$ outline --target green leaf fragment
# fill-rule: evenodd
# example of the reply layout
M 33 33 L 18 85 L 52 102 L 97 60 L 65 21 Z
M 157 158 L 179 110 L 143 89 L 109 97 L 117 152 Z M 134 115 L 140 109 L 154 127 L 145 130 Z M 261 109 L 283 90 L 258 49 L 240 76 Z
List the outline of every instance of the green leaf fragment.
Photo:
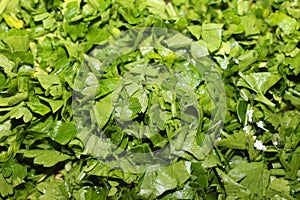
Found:
M 257 26 L 258 23 L 255 16 L 251 15 L 249 16 L 243 16 L 241 19 L 241 23 L 245 28 L 245 35 L 247 36 L 252 35 L 259 34 L 259 32 L 260 32 L 258 27 Z
M 220 146 L 224 146 L 229 148 L 238 149 L 246 149 L 246 138 L 247 136 L 245 132 L 241 131 L 237 132 L 232 135 L 226 135 L 226 138 L 218 142 L 219 147 Z
M 50 89 L 51 86 L 60 84 L 60 80 L 59 77 L 55 76 L 55 75 L 39 74 L 38 77 L 38 79 L 42 87 L 46 90 Z
M 251 50 L 252 51 L 248 51 L 242 55 L 238 57 L 239 63 L 238 62 L 239 67 L 242 72 L 248 69 L 250 65 L 257 61 L 257 53 L 255 51 Z
M 14 62 L 13 62 L 6 57 L 5 55 L 0 53 L 0 59 L 1 65 L 0 65 L 3 69 L 6 74 L 9 75 L 12 70 L 13 70 L 15 65 Z
M 210 52 L 214 52 L 215 51 L 220 47 L 221 43 L 222 29 L 223 25 L 221 24 L 217 24 L 212 23 L 208 24 L 203 24 L 202 27 L 202 39 L 204 42 L 206 46 L 209 50 Z
M 198 25 L 194 25 L 192 26 L 188 26 L 187 28 L 194 37 L 198 40 L 200 38 L 202 30 L 202 27 Z
M 270 182 L 270 183 L 267 190 L 266 195 L 267 198 L 274 197 L 274 196 L 279 194 L 282 197 L 287 199 L 296 200 L 296 199 L 292 197 L 289 193 L 290 189 L 289 182 L 287 180 L 280 178 L 273 178 Z
M 283 30 L 285 34 L 289 35 L 296 31 L 300 28 L 299 22 L 297 22 L 297 20 L 281 12 L 277 11 L 276 12 L 271 14 L 268 19 L 269 24 L 273 26 L 277 25 L 278 26 Z
M 27 99 L 28 99 L 28 93 L 19 93 L 13 96 L 7 97 L 0 97 L 0 107 L 6 107 L 13 106 Z
M 14 28 L 18 29 L 23 28 L 24 24 L 24 22 L 20 19 L 19 19 L 12 13 L 9 14 L 3 13 L 3 17 L 8 25 L 13 28 Z
M 93 112 L 96 119 L 97 123 L 100 128 L 103 128 L 110 118 L 111 115 L 113 110 L 112 99 L 112 94 L 110 94 L 108 95 L 96 102 L 94 106 L 93 107 Z
M 51 109 L 40 101 L 37 97 L 35 97 L 31 99 L 32 100 L 28 102 L 27 105 L 30 109 L 33 112 L 39 114 L 43 116 L 49 113 L 50 111 L 51 113 Z
M 140 191 L 140 195 L 141 195 L 147 198 L 147 197 L 152 196 L 158 196 L 169 190 L 173 189 L 177 186 L 181 185 L 186 182 L 190 175 L 189 171 L 190 171 L 188 163 L 185 163 L 181 161 L 162 168 L 156 172 L 147 172 L 144 177 L 141 186 Z
M 4 13 L 2 12 L 5 11 L 6 7 L 8 4 L 10 0 L 4 0 L 0 2 L 0 14 Z
M 216 169 L 218 174 L 219 174 L 222 179 L 224 183 L 225 190 L 227 195 L 227 198 L 235 198 L 246 199 L 250 197 L 250 192 L 247 188 L 242 185 L 238 183 L 233 179 L 225 173 L 219 169 Z
M 6 45 L 7 44 L 13 51 L 22 51 L 26 52 L 29 48 L 29 36 L 27 31 L 23 30 L 12 29 L 6 33 L 2 36 L 2 39 Z
M 55 165 L 60 162 L 67 160 L 71 157 L 58 151 L 52 150 L 21 150 L 20 153 L 23 153 L 23 156 L 29 158 L 34 158 L 34 163 L 39 165 L 43 165 L 45 167 L 51 167 Z
M 268 105 L 274 108 L 275 104 L 265 97 L 264 94 L 281 79 L 281 77 L 278 73 L 267 72 L 253 73 L 245 75 L 243 73 L 239 72 L 240 77 L 241 76 L 243 80 L 239 80 L 237 84 L 237 86 L 241 86 L 249 88 L 251 90 L 255 91 L 257 94 L 255 98 L 255 99 Z
M 175 35 L 170 38 L 166 41 L 166 44 L 171 48 L 177 48 L 186 47 L 192 44 L 192 39 L 189 38 L 181 34 L 176 34 L 178 35 Z
M 150 13 L 156 14 L 162 18 L 163 19 L 167 19 L 168 17 L 166 13 L 166 5 L 164 1 L 162 0 L 147 0 L 146 3 L 146 4 L 148 8 Z
M 26 177 L 27 173 L 27 168 L 24 166 L 20 164 L 14 159 L 9 159 L 3 166 L 3 168 L 2 173 L 5 178 L 7 178 L 11 177 L 12 181 L 12 184 L 14 187 L 21 184 L 25 182 L 24 179 Z
M 191 53 L 193 57 L 194 58 L 196 59 L 207 56 L 209 55 L 207 47 L 202 45 L 198 42 L 193 42 L 191 45 Z
M 2 197 L 5 197 L 9 195 L 13 194 L 13 186 L 11 184 L 7 183 L 7 182 L 4 178 L 2 174 L 0 174 L 0 193 Z
M 252 163 L 241 163 L 231 170 L 229 171 L 228 176 L 232 178 L 252 193 L 250 194 L 259 197 L 257 198 L 262 198 L 266 192 L 266 189 L 268 185 L 270 173 L 265 168 L 263 162 L 254 162 Z
M 38 191 L 42 193 L 43 195 L 38 198 L 42 200 L 53 199 L 65 200 L 69 199 L 70 195 L 68 193 L 67 189 L 64 185 L 63 181 L 61 180 L 55 180 L 57 181 L 47 182 L 42 182 L 40 183 L 36 186 Z
M 50 137 L 55 141 L 63 145 L 67 144 L 68 142 L 76 136 L 77 132 L 77 131 L 76 127 L 74 123 L 64 123 L 60 121 L 57 121 L 55 124 L 55 125 L 49 134 Z
M 56 113 L 59 109 L 63 107 L 64 103 L 64 101 L 62 100 L 55 100 L 48 98 L 44 98 L 46 97 L 39 96 L 39 100 L 40 99 L 48 103 L 49 103 L 50 106 L 52 110 L 52 113 Z

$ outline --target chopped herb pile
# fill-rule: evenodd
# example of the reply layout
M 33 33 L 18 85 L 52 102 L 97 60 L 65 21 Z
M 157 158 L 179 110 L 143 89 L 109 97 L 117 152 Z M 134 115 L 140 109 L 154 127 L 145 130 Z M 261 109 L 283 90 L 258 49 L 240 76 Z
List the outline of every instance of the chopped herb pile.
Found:
M 189 199 L 247 199 L 295 200 L 300 199 L 300 112 L 300 3 L 296 0 L 251 1 L 241 0 L 202 0 L 134 0 L 0 0 L 0 199 Z

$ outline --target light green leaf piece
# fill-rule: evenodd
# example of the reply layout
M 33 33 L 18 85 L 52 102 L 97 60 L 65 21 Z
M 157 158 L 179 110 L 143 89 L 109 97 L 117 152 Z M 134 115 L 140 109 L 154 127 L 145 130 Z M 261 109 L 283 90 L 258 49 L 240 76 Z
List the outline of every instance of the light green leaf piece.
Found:
M 247 13 L 249 11 L 250 3 L 251 2 L 245 1 L 238 1 L 237 4 L 237 12 L 239 15 L 243 15 Z
M 215 51 L 220 47 L 221 43 L 222 30 L 223 24 L 218 24 L 210 23 L 208 24 L 203 24 L 202 27 L 202 39 L 205 43 L 210 52 L 214 52 Z
M 38 183 L 36 187 L 38 191 L 42 193 L 43 195 L 38 198 L 41 200 L 47 200 L 52 199 L 65 200 L 70 199 L 70 195 L 67 191 L 66 187 L 62 184 L 64 184 L 62 180 L 57 180 L 50 182 L 50 181 Z
M 271 107 L 275 107 L 277 105 L 272 102 L 262 94 L 260 93 L 259 93 L 255 96 L 255 100 L 259 101 Z
M 22 102 L 16 106 L 9 108 L 5 108 L 1 111 L 10 111 L 5 114 L 0 116 L 0 122 L 2 122 L 14 115 L 16 115 L 14 114 L 20 112 L 20 108 L 24 107 L 24 103 Z M 21 108 L 21 113 L 23 113 L 22 110 Z
M 63 41 L 64 44 L 68 52 L 69 56 L 77 59 L 81 59 L 82 55 L 83 57 L 82 53 L 82 49 L 80 45 L 77 45 L 69 41 Z
M 251 74 L 244 75 L 243 73 L 239 72 L 239 74 L 244 80 L 248 84 L 248 88 L 258 93 L 264 94 L 276 83 L 281 79 L 281 76 L 279 74 L 270 72 L 251 73 Z M 244 84 L 240 81 L 236 84 L 239 86 L 243 85 Z
M 39 99 L 43 100 L 44 101 L 48 102 L 52 110 L 52 113 L 55 113 L 64 105 L 64 101 L 62 100 L 55 100 L 47 98 L 40 96 L 39 95 Z
M 119 83 L 119 79 L 117 76 L 116 78 L 102 79 L 99 80 L 100 92 L 101 95 L 105 95 L 111 92 L 116 89 Z
M 131 96 L 138 92 L 141 88 L 141 87 L 138 83 L 134 82 L 131 83 L 125 86 L 127 87 L 125 88 L 128 95 Z M 142 75 L 143 71 L 144 70 L 138 71 L 139 70 L 134 71 L 136 70 L 130 70 L 135 73 L 141 73 Z
M 266 189 L 268 185 L 270 173 L 269 172 L 265 167 L 263 162 L 254 162 L 252 163 L 242 163 L 238 164 L 235 168 L 229 171 L 228 176 L 235 180 L 237 182 L 241 185 L 248 189 L 251 193 L 252 194 L 256 196 L 261 200 L 266 192 Z
M 53 116 L 50 116 L 48 117 L 44 120 L 39 123 L 36 124 L 31 127 L 30 130 L 35 132 L 42 133 L 46 135 L 50 132 L 53 126 L 54 121 Z
M 208 54 L 209 56 L 209 53 L 207 47 L 202 45 L 198 42 L 193 42 L 191 45 L 191 53 L 193 57 L 194 58 L 196 59 L 207 56 Z
M 19 0 L 10 0 L 8 4 L 6 5 L 5 12 L 7 13 L 11 13 L 15 14 L 20 13 L 21 10 L 19 4 Z
M 8 4 L 10 0 L 2 0 L 0 3 L 0 14 L 4 13 L 2 12 L 5 11 L 6 7 Z
M 268 20 L 269 24 L 273 26 L 277 25 L 278 26 L 283 30 L 285 34 L 289 35 L 294 32 L 298 30 L 300 26 L 299 22 L 297 22 L 297 20 L 279 11 L 276 11 L 276 13 L 272 13 L 269 17 Z
M 56 21 L 54 17 L 52 16 L 47 17 L 44 21 L 43 19 L 43 25 L 45 29 L 49 29 L 53 27 L 54 26 Z
M 12 183 L 14 187 L 20 184 L 26 182 L 23 180 L 27 174 L 27 168 L 24 166 L 20 164 L 14 159 L 10 158 L 6 163 L 5 162 L 2 169 L 2 173 L 4 177 L 11 177 L 12 179 Z
M 170 113 L 169 113 L 165 111 L 158 105 L 155 105 L 151 107 L 150 112 L 150 119 L 154 125 L 155 123 L 159 129 L 163 131 L 166 121 L 170 119 L 171 117 Z
M 1 87 L 0 85 L 0 90 L 6 87 L 7 85 L 7 80 L 5 75 L 3 74 L 5 73 L 0 72 L 0 83 Z
M 6 45 L 7 44 L 11 49 L 11 50 L 18 51 L 27 51 L 29 48 L 29 35 L 27 31 L 19 29 L 10 29 L 9 31 L 4 34 L 2 39 Z
M 64 103 L 63 100 L 51 100 L 53 101 L 49 101 L 49 103 L 51 107 L 53 113 L 55 113 L 62 107 Z
M 162 198 L 161 199 L 161 200 L 178 199 L 195 199 L 195 192 L 194 188 L 193 188 L 190 186 L 186 184 L 183 189 L 179 189 L 175 191 L 172 193 L 170 193 L 166 195 Z
M 46 12 L 44 13 L 43 13 L 35 15 L 33 19 L 35 20 L 33 21 L 40 21 L 50 16 L 50 14 Z
M 27 105 L 30 109 L 33 112 L 41 115 L 45 115 L 50 112 L 51 112 L 51 109 L 49 107 L 42 103 L 41 102 L 37 97 L 33 97 L 27 104 Z
M 143 114 L 146 110 L 148 106 L 148 97 L 145 91 L 141 90 L 139 91 L 134 95 L 137 95 L 137 97 L 139 101 L 139 102 L 141 105 L 141 111 Z
M 8 74 L 12 71 L 15 65 L 12 61 L 11 61 L 4 55 L 0 53 L 0 60 L 1 66 L 4 70 L 5 73 Z
M 269 198 L 273 197 L 277 195 L 279 195 L 285 199 L 296 200 L 296 198 L 293 198 L 290 194 L 290 186 L 289 181 L 282 178 L 274 178 L 271 180 L 266 193 L 266 197 Z
M 257 24 L 256 17 L 252 15 L 248 16 L 248 15 L 241 17 L 241 23 L 245 28 L 244 27 L 246 37 L 247 36 L 252 35 L 259 34 L 259 30 L 257 26 Z
M 55 85 L 51 87 L 50 86 L 49 94 L 54 98 L 56 99 L 61 97 L 62 93 L 62 89 L 61 85 Z
M 152 172 L 146 172 L 140 189 L 140 193 L 143 197 L 158 196 L 169 190 L 171 190 L 183 184 L 188 180 L 191 175 L 190 174 L 189 163 L 187 162 L 180 161 L 165 167 L 163 167 L 159 170 Z
M 186 124 L 186 126 L 182 127 L 182 132 L 184 132 L 180 134 L 177 140 L 177 143 L 178 141 L 180 145 L 178 145 L 178 142 L 176 149 L 181 150 L 185 150 L 183 151 L 188 152 L 192 155 L 199 160 L 201 160 L 205 159 L 205 156 L 209 153 L 211 149 L 210 146 L 212 145 L 211 140 L 211 139 L 208 134 L 202 137 L 204 138 L 201 138 L 201 144 L 199 145 L 197 140 L 195 139 L 198 137 L 196 131 L 197 130 L 189 130 L 189 128 Z M 181 138 L 183 134 L 183 133 L 188 132 L 188 134 L 186 134 L 185 138 Z
M 55 125 L 52 130 L 49 134 L 50 137 L 55 141 L 63 145 L 67 144 L 68 142 L 76 136 L 77 131 L 76 127 L 74 123 L 64 123 L 61 121 L 57 121 L 55 124 Z
M 45 167 L 51 167 L 62 161 L 68 160 L 71 157 L 58 151 L 52 150 L 23 150 L 19 152 L 22 153 L 23 153 L 24 157 L 30 158 L 34 158 L 34 163 L 39 165 L 43 165 Z
M 79 133 L 78 136 L 84 143 L 85 146 L 84 153 L 93 155 L 94 156 L 98 158 L 105 159 L 106 159 L 109 154 L 111 154 L 111 145 L 112 145 L 111 141 L 108 141 L 104 139 L 101 139 L 97 136 L 93 134 L 91 135 L 84 133 Z
M 30 120 L 31 120 L 33 116 L 30 110 L 26 108 L 23 116 L 23 121 L 26 123 L 30 122 Z
M 300 60 L 300 52 L 299 52 L 294 56 L 296 57 L 289 57 L 285 58 L 283 62 L 285 65 L 289 65 L 292 70 L 293 70 L 295 75 L 297 76 L 300 72 L 300 64 L 299 66 Z
M 13 96 L 7 97 L 0 97 L 0 107 L 7 107 L 15 105 L 27 99 L 28 99 L 28 93 L 19 93 Z
M 18 29 L 23 28 L 24 24 L 24 22 L 20 19 L 19 19 L 14 15 L 16 14 L 11 13 L 9 14 L 3 13 L 3 17 L 6 22 L 10 27 Z
M 39 74 L 38 75 L 38 80 L 43 88 L 46 90 L 50 89 L 51 86 L 60 84 L 60 80 L 59 77 L 55 76 L 55 75 Z
M 109 190 L 108 196 L 114 196 L 118 191 L 119 190 L 115 187 L 111 187 L 110 192 Z
M 218 174 L 222 178 L 226 193 L 227 198 L 230 199 L 236 199 L 234 198 L 243 199 L 249 199 L 250 197 L 250 193 L 249 189 L 238 183 L 233 179 L 229 176 L 219 169 L 216 169 Z
M 242 72 L 248 69 L 251 65 L 253 63 L 257 61 L 257 55 L 256 57 L 257 53 L 253 50 L 250 50 L 238 57 L 239 63 L 238 63 L 240 71 L 242 71 Z
M 228 148 L 237 149 L 246 149 L 246 138 L 247 136 L 245 132 L 241 131 L 240 131 L 238 132 L 237 132 L 232 135 L 227 135 L 226 133 L 226 138 L 218 142 L 219 147 L 220 146 L 223 146 Z
M 22 107 L 19 108 L 15 111 L 17 112 L 15 112 L 10 116 L 11 120 L 13 118 L 20 119 L 25 113 L 27 109 L 28 108 Z
M 129 24 L 137 24 L 139 22 L 139 18 L 136 17 L 132 15 L 132 14 L 129 9 L 120 9 L 120 11 L 119 11 L 122 16 L 124 17 Z
M 188 26 L 187 28 L 194 37 L 198 40 L 199 40 L 201 35 L 202 29 L 202 27 L 198 25 L 191 25 L 193 26 Z
M 168 17 L 166 13 L 166 5 L 164 1 L 162 0 L 147 0 L 146 3 L 147 7 L 149 10 L 149 12 L 155 14 L 159 16 L 163 19 L 167 19 Z
M 2 197 L 5 197 L 9 195 L 13 194 L 13 185 L 12 185 L 8 183 L 7 183 L 2 174 L 0 174 L 0 193 Z
M 111 4 L 111 1 L 101 0 L 87 0 L 88 4 L 90 4 L 93 8 L 98 10 L 102 12 Z
M 131 97 L 129 103 L 130 103 L 129 108 L 132 112 L 133 114 L 132 118 L 136 117 L 139 112 L 141 111 L 142 107 L 140 103 L 138 98 L 134 97 Z
M 115 114 L 117 118 L 118 118 L 122 121 L 128 121 L 132 120 L 133 112 L 130 110 L 128 105 L 126 106 L 119 106 L 115 108 Z
M 79 9 L 79 3 L 78 5 L 77 1 L 68 1 L 65 6 L 66 8 L 63 13 L 66 20 L 69 21 L 76 21 L 77 18 L 75 17 L 79 17 L 80 12 Z
M 286 175 L 286 178 L 291 179 L 295 179 L 297 176 L 297 174 L 300 168 L 300 153 L 294 153 L 292 156 L 290 163 L 290 168 L 292 169 L 288 171 Z M 299 122 L 298 123 L 299 125 Z
M 202 164 L 202 167 L 206 168 L 210 168 L 222 165 L 222 164 L 219 157 L 216 152 L 214 149 L 209 155 L 208 154 Z
M 103 128 L 108 121 L 111 115 L 113 110 L 112 101 L 112 94 L 110 94 L 108 95 L 96 102 L 96 103 L 93 107 L 93 112 L 96 119 L 97 123 L 100 128 Z
M 166 43 L 169 46 L 167 47 L 174 48 L 178 48 L 190 46 L 192 43 L 192 39 L 189 38 L 179 33 L 178 33 L 167 40 Z

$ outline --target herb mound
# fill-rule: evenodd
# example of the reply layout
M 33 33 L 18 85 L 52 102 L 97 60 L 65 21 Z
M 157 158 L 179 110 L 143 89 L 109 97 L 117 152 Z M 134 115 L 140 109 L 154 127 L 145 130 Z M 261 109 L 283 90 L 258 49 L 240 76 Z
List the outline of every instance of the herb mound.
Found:
M 243 0 L 188 0 L 67 0 L 0 0 L 0 199 L 272 199 L 300 199 L 300 125 L 300 97 L 299 2 L 292 0 L 253 1 Z M 154 27 L 177 32 L 168 38 L 164 32 L 139 35 L 136 30 L 145 27 Z M 127 31 L 132 32 L 120 43 L 113 42 Z M 130 45 L 125 44 L 140 36 L 140 40 Z

